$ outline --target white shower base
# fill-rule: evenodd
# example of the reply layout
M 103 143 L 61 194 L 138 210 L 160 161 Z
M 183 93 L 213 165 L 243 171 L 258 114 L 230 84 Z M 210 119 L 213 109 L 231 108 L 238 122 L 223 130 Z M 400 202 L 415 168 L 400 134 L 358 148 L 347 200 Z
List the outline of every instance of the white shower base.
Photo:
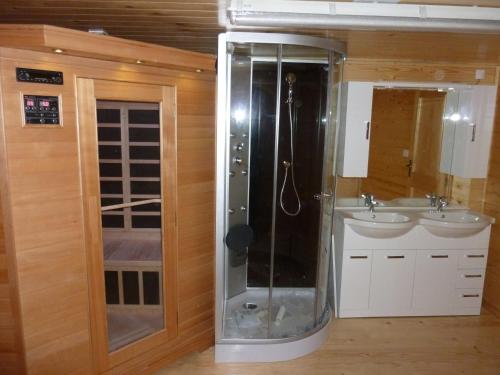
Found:
M 325 316 L 320 328 L 314 327 L 314 288 L 273 288 L 273 294 L 271 328 L 269 337 L 267 328 L 268 324 L 268 308 L 269 288 L 250 288 L 245 292 L 232 298 L 226 302 L 224 324 L 224 339 L 215 344 L 215 362 L 265 362 L 284 361 L 308 354 L 319 348 L 327 338 L 330 319 L 330 313 Z M 254 309 L 244 308 L 244 303 L 253 303 L 258 306 Z M 281 320 L 276 319 L 280 307 L 284 313 Z
M 277 339 L 299 336 L 311 330 L 314 324 L 314 308 L 315 288 L 273 288 L 272 300 L 270 336 L 268 336 L 268 308 L 269 288 L 250 288 L 246 291 L 228 300 L 225 307 L 224 332 L 224 338 L 233 339 L 266 339 L 270 338 Z M 244 308 L 244 303 L 252 303 L 258 306 L 254 309 Z M 281 320 L 276 319 L 280 308 L 284 313 Z
M 274 288 L 272 297 L 271 320 L 270 336 L 268 333 L 268 288 L 250 288 L 245 292 L 232 298 L 226 302 L 224 318 L 224 339 L 217 343 L 215 349 L 215 362 L 261 362 L 282 361 L 291 359 L 305 355 L 317 349 L 328 338 L 328 326 L 330 315 L 325 316 L 320 329 L 314 328 L 314 310 L 315 292 L 314 288 Z M 254 309 L 244 308 L 244 303 L 252 303 L 258 306 Z M 284 313 L 281 320 L 276 319 L 280 308 Z M 280 339 L 286 339 L 280 343 Z

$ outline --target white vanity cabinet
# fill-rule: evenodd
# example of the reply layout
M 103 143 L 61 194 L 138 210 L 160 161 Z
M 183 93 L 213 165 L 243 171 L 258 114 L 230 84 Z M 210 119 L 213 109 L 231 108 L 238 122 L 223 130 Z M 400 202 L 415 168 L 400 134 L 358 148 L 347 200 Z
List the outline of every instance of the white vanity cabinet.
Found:
M 457 315 L 476 315 L 480 313 L 491 225 L 470 236 L 458 238 L 436 236 L 428 231 L 421 225 L 417 225 L 402 236 L 389 238 L 371 238 L 361 235 L 336 215 L 334 240 L 335 246 L 336 290 L 337 313 L 339 317 L 412 316 Z
M 341 116 L 340 120 L 339 145 L 338 174 L 343 177 L 367 177 L 371 129 L 372 102 L 374 82 L 344 82 L 342 85 Z

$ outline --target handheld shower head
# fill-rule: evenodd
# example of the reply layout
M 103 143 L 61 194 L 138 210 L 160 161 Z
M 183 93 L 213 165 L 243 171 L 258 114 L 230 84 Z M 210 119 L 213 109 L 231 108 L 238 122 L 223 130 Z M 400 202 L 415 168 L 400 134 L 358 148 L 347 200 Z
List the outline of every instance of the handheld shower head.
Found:
M 295 74 L 291 73 L 287 73 L 286 78 L 285 78 L 287 83 L 291 86 L 292 85 L 296 82 L 296 78 Z
M 291 73 L 287 73 L 285 80 L 288 84 L 288 98 L 286 101 L 286 103 L 292 103 L 293 99 L 293 85 L 296 81 L 296 77 L 295 74 Z

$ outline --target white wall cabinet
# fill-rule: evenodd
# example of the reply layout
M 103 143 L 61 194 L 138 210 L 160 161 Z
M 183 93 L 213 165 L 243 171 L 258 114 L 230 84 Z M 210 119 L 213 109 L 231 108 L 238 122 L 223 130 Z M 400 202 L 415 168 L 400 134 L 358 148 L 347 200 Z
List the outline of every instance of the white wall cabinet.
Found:
M 340 122 L 339 145 L 338 174 L 343 177 L 367 177 L 368 173 L 369 147 L 370 143 L 373 89 L 374 82 L 343 82 L 342 87 L 341 115 Z
M 418 225 L 402 236 L 391 238 L 370 238 L 361 236 L 344 223 L 340 217 L 335 218 L 335 237 L 336 291 L 337 313 L 339 317 L 413 316 L 462 315 L 479 315 L 481 307 L 491 225 L 473 236 L 458 238 L 449 238 L 437 237 Z
M 472 86 L 464 88 L 458 88 L 447 93 L 447 98 L 445 114 L 445 126 L 454 130 L 451 170 L 452 175 L 468 178 L 487 178 L 491 141 L 493 129 L 496 97 L 496 86 Z M 442 166 L 446 164 L 442 162 Z
M 447 91 L 446 104 L 444 113 L 441 157 L 440 168 L 441 172 L 467 178 L 485 178 L 487 173 L 494 119 L 497 90 L 496 86 L 478 85 L 471 86 L 455 85 L 450 89 L 448 85 L 405 82 L 343 82 L 342 91 L 338 153 L 338 175 L 345 177 L 367 177 L 370 143 L 372 104 L 374 86 L 389 87 L 430 87 Z

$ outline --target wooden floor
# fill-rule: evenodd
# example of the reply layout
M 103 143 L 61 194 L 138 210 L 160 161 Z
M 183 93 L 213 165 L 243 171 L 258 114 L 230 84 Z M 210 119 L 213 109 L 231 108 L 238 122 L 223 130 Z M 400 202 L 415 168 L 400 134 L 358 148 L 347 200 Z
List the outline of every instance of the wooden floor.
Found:
M 235 374 L 239 375 L 272 374 L 304 374 L 383 375 L 402 374 L 406 375 L 421 374 L 443 375 L 450 374 L 480 375 L 485 374 L 500 375 L 500 317 L 484 308 L 481 317 L 391 318 L 339 319 L 333 321 L 329 340 L 317 351 L 307 356 L 292 361 L 267 364 L 215 364 L 213 347 L 202 353 L 190 355 L 159 371 L 156 375 L 185 374 L 189 375 L 200 374 Z

